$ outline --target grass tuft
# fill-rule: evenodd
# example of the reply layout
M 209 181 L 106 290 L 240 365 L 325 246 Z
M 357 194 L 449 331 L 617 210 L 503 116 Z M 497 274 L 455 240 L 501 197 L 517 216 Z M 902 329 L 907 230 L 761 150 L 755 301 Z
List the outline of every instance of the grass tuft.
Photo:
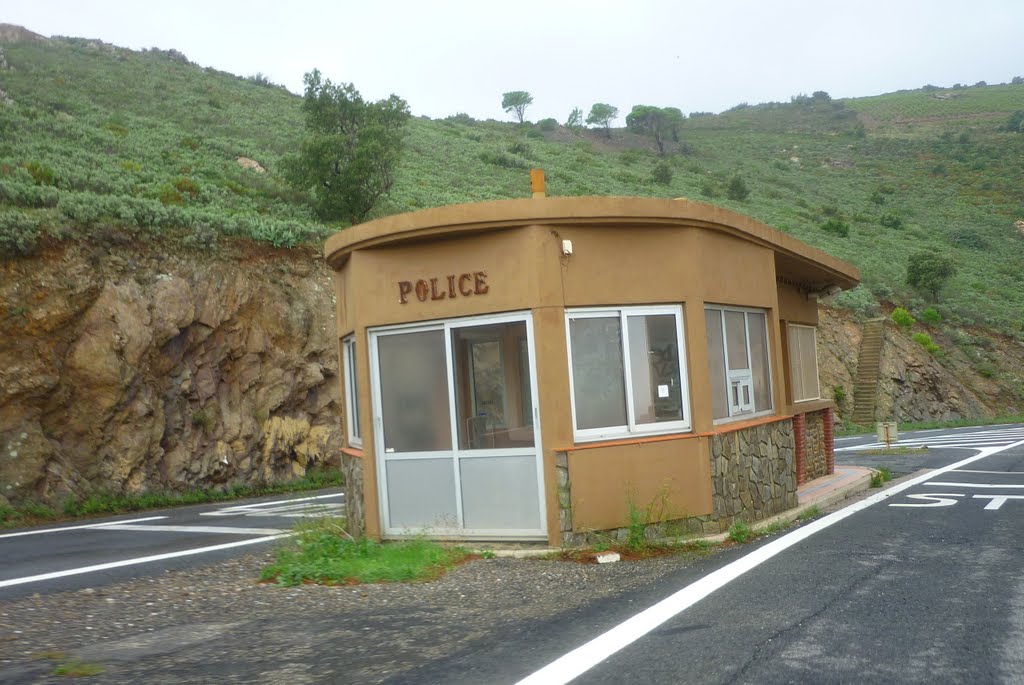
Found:
M 277 550 L 276 560 L 261 572 L 261 581 L 272 581 L 284 586 L 293 586 L 304 583 L 332 585 L 361 583 L 414 581 L 435 578 L 470 555 L 465 549 L 458 547 L 445 547 L 438 543 L 420 538 L 395 542 L 381 543 L 364 538 L 354 538 L 347 534 L 338 519 L 325 517 L 300 523 L 296 528 L 297 536 Z
M 870 484 L 871 488 L 880 488 L 887 482 L 893 479 L 893 473 L 888 467 L 882 466 L 872 472 Z
M 729 538 L 738 544 L 742 544 L 756 536 L 745 521 L 738 519 L 733 522 L 728 531 Z

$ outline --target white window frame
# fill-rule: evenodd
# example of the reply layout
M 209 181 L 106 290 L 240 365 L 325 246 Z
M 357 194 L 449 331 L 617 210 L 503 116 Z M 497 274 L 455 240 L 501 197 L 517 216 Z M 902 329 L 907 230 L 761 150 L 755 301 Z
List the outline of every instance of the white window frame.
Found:
M 692 430 L 686 348 L 684 329 L 685 314 L 681 305 L 652 305 L 569 309 L 565 310 L 565 319 L 570 388 L 570 399 L 574 438 L 574 442 L 586 442 L 621 438 L 639 435 L 655 435 L 688 432 Z M 577 428 L 571 332 L 570 323 L 573 318 L 606 318 L 619 317 L 620 323 L 627 420 L 626 425 L 581 429 Z M 683 420 L 638 424 L 635 420 L 632 374 L 629 356 L 629 340 L 627 316 L 670 315 L 675 316 L 680 384 L 680 398 Z
M 342 350 L 345 398 L 346 422 L 346 435 L 348 444 L 353 447 L 363 448 L 361 427 L 357 418 L 358 386 L 356 372 L 356 342 L 353 334 L 342 338 Z
M 792 335 L 788 336 L 788 340 L 790 367 L 790 381 L 793 392 L 793 403 L 809 402 L 821 399 L 820 381 L 817 354 L 816 326 L 791 323 L 788 326 L 790 330 L 795 329 L 808 329 L 812 331 L 815 392 L 814 396 L 800 399 L 796 399 L 796 391 L 794 379 L 795 372 L 797 368 L 797 364 L 800 360 L 794 357 L 792 344 L 794 339 Z
M 713 419 L 714 425 L 771 415 L 775 413 L 775 402 L 773 372 L 771 358 L 771 339 L 768 327 L 771 311 L 767 309 L 719 305 L 705 305 L 704 311 L 713 310 L 721 312 L 723 352 L 727 385 L 725 389 L 730 416 Z M 767 348 L 768 379 L 769 383 L 768 394 L 774 406 L 759 411 L 756 404 L 756 394 L 753 385 L 753 373 L 748 318 L 744 317 L 746 336 L 747 369 L 739 371 L 730 371 L 728 367 L 728 337 L 725 316 L 726 311 L 759 314 L 765 316 L 765 337 Z M 734 411 L 734 405 L 732 401 L 732 385 L 734 381 L 749 383 L 751 404 L 754 411 Z

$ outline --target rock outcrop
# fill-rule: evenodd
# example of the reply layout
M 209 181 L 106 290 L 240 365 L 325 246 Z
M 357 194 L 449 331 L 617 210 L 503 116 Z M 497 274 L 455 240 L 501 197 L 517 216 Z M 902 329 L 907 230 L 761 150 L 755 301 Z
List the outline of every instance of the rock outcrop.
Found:
M 118 248 L 117 256 L 87 246 L 63 245 L 30 259 L 0 262 L 0 493 L 13 501 L 29 498 L 58 501 L 69 493 L 82 495 L 99 489 L 116 492 L 292 479 L 311 466 L 335 458 L 340 441 L 334 308 L 329 271 L 311 251 L 281 251 L 257 248 L 230 257 L 162 254 L 148 248 Z
M 1024 366 L 1024 343 L 987 331 L 978 331 L 968 340 L 957 340 L 944 333 L 945 327 L 925 328 L 919 325 L 914 331 L 928 332 L 941 351 L 934 356 L 912 339 L 910 334 L 887 321 L 884 332 L 875 420 L 913 421 L 988 418 L 1003 414 L 1018 414 L 1024 411 L 1024 378 L 1019 376 Z M 842 388 L 846 399 L 838 405 L 841 416 L 853 409 L 853 389 L 858 363 L 857 353 L 864 327 L 847 311 L 822 307 L 818 334 L 819 370 L 822 397 L 833 398 L 837 386 Z M 998 368 L 981 362 L 983 357 L 999 360 Z

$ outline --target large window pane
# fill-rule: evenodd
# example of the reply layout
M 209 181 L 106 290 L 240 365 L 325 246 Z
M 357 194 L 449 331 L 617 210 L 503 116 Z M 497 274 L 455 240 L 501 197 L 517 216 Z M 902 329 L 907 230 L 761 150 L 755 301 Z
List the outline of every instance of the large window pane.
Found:
M 519 341 L 525 342 L 526 330 L 525 321 L 503 324 L 460 327 L 452 330 L 452 346 L 454 358 L 459 449 L 486 449 L 533 446 L 532 403 L 528 401 L 524 403 L 522 395 L 531 393 L 530 376 L 528 362 L 524 365 Z
M 772 399 L 768 344 L 766 326 L 766 314 L 749 312 L 747 316 L 754 391 L 754 410 L 759 412 L 771 409 L 773 404 Z
M 705 313 L 706 320 L 707 340 L 713 419 L 720 419 L 729 417 L 728 388 L 729 384 L 726 376 L 725 353 L 725 346 L 722 328 L 722 314 L 720 310 L 708 309 Z
M 728 363 L 729 371 L 750 369 L 747 354 L 747 342 L 745 321 L 743 312 L 731 311 L 724 311 L 725 321 Z
M 670 314 L 657 315 L 628 316 L 627 321 L 634 421 L 640 424 L 683 420 L 683 414 L 679 359 L 678 339 L 675 316 Z
M 626 401 L 620 318 L 616 317 L 572 318 L 569 325 L 576 420 L 576 429 L 582 429 L 623 426 L 627 425 Z
M 383 335 L 378 338 L 380 385 L 385 453 L 443 450 L 452 448 L 446 357 L 443 330 Z

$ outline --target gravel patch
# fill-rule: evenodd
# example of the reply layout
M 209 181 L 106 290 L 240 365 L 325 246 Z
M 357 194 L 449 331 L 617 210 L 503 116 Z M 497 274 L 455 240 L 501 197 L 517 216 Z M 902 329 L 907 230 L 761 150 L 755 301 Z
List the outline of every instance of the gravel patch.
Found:
M 292 588 L 256 584 L 260 569 L 273 558 L 271 549 L 211 565 L 80 591 L 28 597 L 0 604 L 0 683 L 67 682 L 53 673 L 55 666 L 76 660 L 102 666 L 105 671 L 91 680 L 107 683 L 162 683 L 205 682 L 228 683 L 375 683 L 488 639 L 499 631 L 569 611 L 587 603 L 633 590 L 698 561 L 702 555 L 690 553 L 632 562 L 594 565 L 548 560 L 502 558 L 470 561 L 432 582 L 329 587 L 310 585 Z

